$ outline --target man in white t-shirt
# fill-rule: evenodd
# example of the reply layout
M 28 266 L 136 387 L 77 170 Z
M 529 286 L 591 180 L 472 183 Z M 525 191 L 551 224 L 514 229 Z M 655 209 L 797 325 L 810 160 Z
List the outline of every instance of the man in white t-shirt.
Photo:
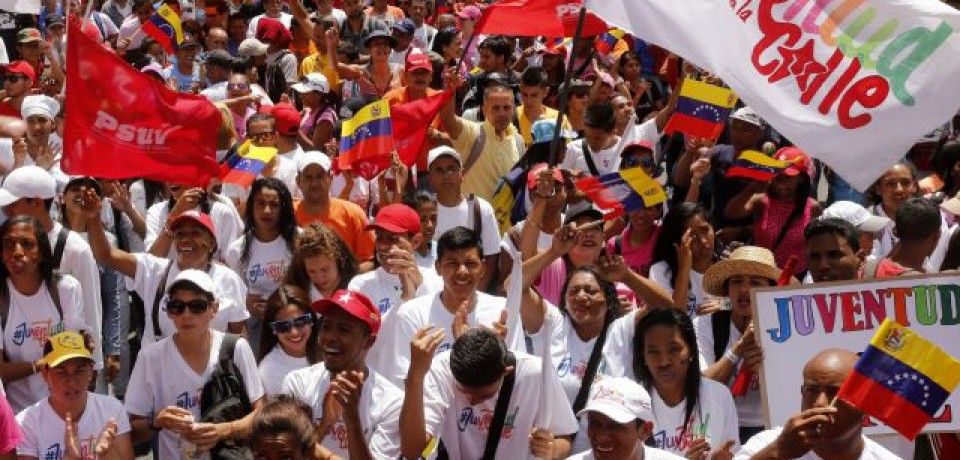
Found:
M 565 156 L 560 166 L 564 169 L 578 171 L 590 176 L 597 176 L 618 171 L 620 158 L 620 151 L 619 147 L 620 139 L 615 133 L 615 116 L 612 108 L 608 102 L 589 106 L 586 111 L 584 123 L 585 138 L 567 145 Z
M 462 191 L 464 173 L 458 152 L 449 146 L 440 146 L 430 150 L 428 157 L 428 179 L 432 188 L 436 193 L 438 205 L 437 216 L 437 227 L 435 233 L 438 237 L 451 228 L 462 225 L 477 232 L 482 242 L 482 251 L 485 271 L 480 284 L 480 290 L 486 290 L 494 274 L 500 249 L 500 236 L 498 222 L 492 206 L 484 199 L 475 195 L 465 195 Z
M 391 310 L 384 321 L 384 327 L 377 342 L 371 351 L 368 360 L 369 365 L 398 386 L 402 385 L 410 364 L 409 342 L 418 330 L 427 325 L 435 325 L 449 332 L 437 349 L 441 352 L 450 348 L 460 329 L 469 325 L 491 326 L 505 322 L 505 299 L 479 292 L 478 287 L 484 269 L 480 254 L 479 240 L 473 231 L 464 227 L 456 227 L 443 234 L 437 244 L 437 260 L 434 267 L 443 279 L 442 291 L 415 298 Z
M 405 397 L 401 414 L 401 449 L 406 458 L 417 458 L 434 438 L 438 438 L 449 458 L 487 458 L 520 459 L 532 457 L 545 458 L 563 458 L 568 456 L 578 425 L 558 379 L 552 370 L 543 376 L 541 359 L 524 353 L 511 353 L 498 335 L 487 328 L 468 328 L 456 341 L 450 351 L 434 357 L 437 348 L 443 340 L 444 330 L 428 326 L 419 330 L 410 345 L 412 357 L 410 369 L 405 385 Z M 488 438 L 492 432 L 497 437 L 495 450 L 487 454 Z M 541 412 L 549 407 L 549 415 Z M 496 406 L 503 406 L 499 415 Z
M 862 434 L 863 412 L 841 400 L 836 400 L 836 394 L 855 366 L 858 358 L 854 352 L 842 349 L 828 349 L 821 352 L 805 364 L 803 371 L 803 382 L 801 386 L 801 412 L 790 418 L 783 427 L 763 431 L 752 437 L 736 455 L 735 460 L 772 460 L 789 459 L 812 460 L 855 459 L 868 460 L 900 459 Z
M 442 281 L 432 267 L 422 268 L 418 266 L 413 255 L 413 249 L 419 245 L 422 239 L 420 218 L 416 211 L 403 204 L 391 204 L 380 209 L 373 223 L 368 225 L 366 229 L 375 231 L 375 256 L 380 264 L 376 270 L 356 275 L 350 282 L 348 289 L 363 293 L 372 300 L 381 314 L 385 314 L 401 303 L 442 289 Z
M 408 16 L 413 22 L 416 27 L 413 37 L 412 46 L 425 51 L 432 49 L 433 41 L 437 31 L 434 27 L 423 22 L 428 14 L 430 0 L 412 0 L 408 9 Z
M 401 390 L 366 364 L 367 352 L 376 340 L 381 324 L 381 317 L 373 303 L 363 294 L 348 290 L 337 290 L 327 299 L 317 301 L 311 307 L 323 317 L 318 338 L 325 355 L 324 362 L 291 372 L 283 381 L 283 393 L 292 395 L 312 408 L 314 419 L 318 421 L 317 432 L 320 438 L 319 458 L 398 458 L 400 451 L 399 418 L 404 396 Z M 363 442 L 349 442 L 356 439 Z
M 93 359 L 82 334 L 66 330 L 52 337 L 45 345 L 42 374 L 50 390 L 50 395 L 19 413 L 16 418 L 23 431 L 23 440 L 16 449 L 20 459 L 101 458 L 129 459 L 134 456 L 130 432 L 130 424 L 122 403 L 112 397 L 88 392 L 88 388 L 95 375 Z M 74 424 L 72 431 L 67 429 L 67 424 Z
M 27 125 L 23 137 L 15 140 L 10 138 L 0 138 L 0 170 L 9 172 L 24 165 L 35 165 L 43 169 L 53 176 L 56 181 L 58 191 L 62 191 L 68 180 L 67 175 L 62 172 L 60 165 L 62 154 L 62 140 L 56 132 L 57 124 L 56 117 L 61 109 L 61 105 L 54 99 L 48 96 L 35 94 L 24 97 L 20 109 L 20 115 Z
M 578 417 L 587 417 L 587 433 L 591 446 L 591 450 L 569 457 L 568 460 L 683 460 L 681 456 L 643 444 L 652 434 L 654 419 L 651 398 L 645 389 L 634 381 L 624 377 L 603 378 L 593 384 L 590 396 L 584 408 L 578 413 Z

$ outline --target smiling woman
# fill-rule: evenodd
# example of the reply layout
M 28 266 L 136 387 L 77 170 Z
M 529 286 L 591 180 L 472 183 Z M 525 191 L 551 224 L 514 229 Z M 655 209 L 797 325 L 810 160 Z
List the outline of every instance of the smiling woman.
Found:
M 267 396 L 281 393 L 281 386 L 287 374 L 297 369 L 303 368 L 321 361 L 321 355 L 317 338 L 319 331 L 318 321 L 310 307 L 309 295 L 302 289 L 293 285 L 281 285 L 267 300 L 264 315 L 264 324 L 268 326 L 262 330 L 258 357 L 260 374 Z

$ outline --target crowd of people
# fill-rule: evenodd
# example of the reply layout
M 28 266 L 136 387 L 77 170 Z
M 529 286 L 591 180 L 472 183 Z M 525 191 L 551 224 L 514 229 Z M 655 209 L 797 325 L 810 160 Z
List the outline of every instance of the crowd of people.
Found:
M 88 10 L 87 2 L 42 0 L 39 15 L 0 12 L 3 85 L 0 102 L 0 317 L 2 324 L 0 375 L 0 459 L 219 459 L 563 459 L 960 459 L 960 437 L 951 432 L 925 436 L 914 443 L 896 435 L 863 435 L 860 410 L 834 398 L 857 358 L 851 351 L 826 348 L 805 364 L 797 396 L 803 408 L 781 427 L 764 427 L 761 373 L 766 358 L 753 318 L 752 289 L 777 285 L 845 281 L 960 269 L 960 114 L 923 138 L 863 194 L 793 144 L 746 105 L 736 107 L 718 140 L 664 133 L 685 78 L 723 85 L 718 77 L 662 47 L 626 34 L 568 39 L 487 35 L 475 29 L 487 5 L 482 1 L 385 0 L 189 1 L 105 0 L 79 25 L 69 19 Z M 244 144 L 278 151 L 249 188 L 213 181 L 207 188 L 135 178 L 121 180 L 67 175 L 62 169 L 67 22 L 170 91 L 202 95 L 221 111 L 216 160 L 227 163 Z M 427 141 L 411 165 L 394 156 L 386 169 L 369 181 L 338 162 L 341 125 L 371 101 L 405 104 L 443 92 L 451 95 L 427 126 Z M 639 167 L 665 190 L 667 201 L 619 213 L 600 208 L 575 185 L 578 180 Z M 763 152 L 789 165 L 769 181 L 730 177 L 727 172 L 745 150 Z M 170 55 L 143 27 L 164 3 L 179 12 L 183 37 Z M 742 390 L 732 390 L 741 375 L 753 376 Z

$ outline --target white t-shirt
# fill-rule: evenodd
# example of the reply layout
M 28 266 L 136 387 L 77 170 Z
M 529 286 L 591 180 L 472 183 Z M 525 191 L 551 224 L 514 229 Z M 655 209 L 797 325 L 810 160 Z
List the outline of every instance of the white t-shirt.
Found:
M 474 220 L 474 213 L 468 199 L 463 199 L 456 207 L 448 207 L 438 203 L 437 208 L 437 224 L 433 239 L 438 240 L 443 233 L 457 226 L 463 226 L 472 230 L 476 227 Z M 475 196 L 476 204 L 479 208 L 481 221 L 481 233 L 480 237 L 482 244 L 484 257 L 499 254 L 501 238 L 497 219 L 492 207 L 486 200 Z
M 400 434 L 399 430 L 400 416 L 404 395 L 402 390 L 371 369 L 363 384 L 359 404 L 360 419 L 366 441 L 373 458 L 397 458 L 400 454 Z M 284 379 L 282 392 L 293 396 L 311 407 L 314 419 L 319 421 L 323 416 L 323 400 L 330 386 L 332 374 L 325 368 L 323 362 L 292 372 Z M 341 417 L 334 425 L 321 444 L 342 458 L 349 458 L 348 448 L 347 429 Z
M 406 378 L 410 362 L 410 342 L 417 331 L 427 325 L 433 325 L 445 331 L 445 337 L 437 349 L 438 354 L 450 348 L 455 340 L 452 328 L 455 316 L 446 309 L 441 300 L 441 292 L 412 299 L 391 310 L 390 314 L 383 319 L 381 328 L 376 341 L 367 356 L 367 364 L 396 385 L 401 386 Z M 468 324 L 489 326 L 498 321 L 506 305 L 506 299 L 477 292 L 476 306 L 467 316 Z
M 65 244 L 59 269 L 60 273 L 74 277 L 79 282 L 82 299 L 82 308 L 84 321 L 91 329 L 91 333 L 96 340 L 102 337 L 102 303 L 99 268 L 89 245 L 85 239 L 75 232 L 69 230 Z M 47 235 L 51 245 L 51 250 L 55 249 L 56 244 L 59 233 L 64 227 L 58 222 L 54 221 L 53 227 Z M 92 356 L 97 364 L 97 369 L 102 368 L 103 357 L 101 346 L 95 346 Z
M 655 118 L 640 122 L 635 114 L 626 127 L 617 147 L 617 152 L 622 152 L 624 146 L 643 140 L 647 140 L 654 146 L 656 159 L 662 159 L 662 153 L 659 147 L 659 141 L 662 134 L 658 131 Z
M 270 242 L 262 242 L 254 236 L 250 244 L 248 262 L 241 267 L 240 261 L 245 241 L 245 236 L 241 236 L 229 245 L 223 255 L 226 265 L 239 275 L 245 284 L 250 295 L 259 295 L 265 298 L 271 295 L 281 284 L 292 259 L 292 255 L 285 239 L 279 236 Z
M 482 457 L 491 419 L 500 393 L 476 405 L 471 405 L 468 398 L 460 391 L 450 368 L 450 351 L 436 355 L 424 381 L 424 417 L 427 433 L 442 440 L 451 458 L 468 459 Z M 551 419 L 541 428 L 547 428 L 556 436 L 572 435 L 578 431 L 578 424 L 558 379 L 548 377 L 548 386 L 544 389 L 540 358 L 517 352 L 516 357 L 514 388 L 506 411 L 503 432 L 494 458 L 511 459 L 531 458 L 528 434 L 532 432 L 539 417 L 541 397 L 545 397 L 551 412 Z
M 170 268 L 158 307 L 158 319 L 162 337 L 168 337 L 174 333 L 176 328 L 165 312 L 168 299 L 167 291 L 180 271 L 176 262 L 143 253 L 134 255 L 137 259 L 137 271 L 132 283 L 128 279 L 128 287 L 138 293 L 143 300 L 145 313 L 145 325 L 142 343 L 147 345 L 160 339 L 154 336 L 153 319 L 153 308 L 158 286 L 169 264 L 173 264 Z M 241 322 L 250 317 L 246 307 L 247 288 L 237 274 L 225 266 L 217 263 L 212 263 L 208 272 L 214 282 L 216 298 L 219 303 L 219 308 L 210 328 L 219 331 L 226 331 L 229 323 Z
M 251 19 L 248 28 L 247 34 L 247 38 L 255 38 L 257 27 L 260 19 L 267 16 L 265 14 L 261 14 Z M 284 26 L 288 30 L 290 31 L 293 17 L 291 14 L 285 12 L 281 12 L 279 18 L 274 18 L 279 20 Z
M 19 413 L 16 418 L 23 431 L 23 440 L 17 448 L 18 455 L 48 460 L 58 460 L 66 454 L 66 447 L 64 443 L 66 423 L 51 407 L 47 398 L 40 401 Z M 85 408 L 77 423 L 78 427 L 77 437 L 82 456 L 92 455 L 96 443 L 110 419 L 116 420 L 118 436 L 129 433 L 131 429 L 127 413 L 122 402 L 112 397 L 88 392 Z
M 415 30 L 411 43 L 411 46 L 425 51 L 432 49 L 433 41 L 437 32 L 435 28 L 427 24 L 423 24 Z
M 212 199 L 210 209 L 210 215 L 215 227 L 215 237 L 217 248 L 214 259 L 219 259 L 223 250 L 243 233 L 244 224 L 242 219 L 235 208 L 217 199 Z M 153 204 L 148 210 L 145 218 L 146 230 L 146 236 L 144 240 L 145 247 L 149 249 L 158 237 L 160 232 L 164 231 L 170 210 L 168 199 Z M 172 243 L 167 257 L 176 258 L 175 248 Z
M 354 183 L 352 188 L 348 197 L 350 201 L 356 204 L 366 211 L 371 203 L 379 202 L 379 192 L 377 184 L 358 176 L 354 176 Z M 333 197 L 339 197 L 346 186 L 346 180 L 343 174 L 333 173 L 329 194 Z M 294 198 L 302 198 L 302 193 L 297 189 L 298 195 Z
M 734 460 L 747 460 L 775 441 L 783 428 L 776 428 L 763 431 L 753 436 L 736 454 Z M 900 457 L 896 456 L 865 436 L 862 436 L 864 444 L 863 450 L 858 460 L 900 460 Z M 823 460 L 820 456 L 816 455 L 812 450 L 795 460 Z
M 379 267 L 376 270 L 356 275 L 350 282 L 347 289 L 365 294 L 377 307 L 381 314 L 383 314 L 402 303 L 402 283 L 398 275 L 388 273 L 383 267 Z M 415 296 L 418 297 L 439 292 L 443 289 L 443 280 L 432 267 L 419 267 L 423 282 L 418 286 Z
M 687 313 L 693 318 L 697 317 L 696 308 L 713 298 L 704 291 L 702 282 L 703 274 L 691 269 L 689 273 L 689 282 L 690 284 L 688 292 Z M 649 276 L 650 280 L 654 282 L 663 288 L 671 295 L 674 293 L 674 287 L 671 281 L 672 273 L 668 265 L 664 260 L 651 265 Z
M 754 378 L 746 395 L 734 398 L 736 404 L 738 417 L 740 425 L 744 427 L 760 427 L 764 425 L 764 421 L 762 413 L 762 407 L 759 374 L 754 374 Z M 699 351 L 699 359 L 701 372 L 716 362 L 714 355 L 714 344 L 712 324 L 713 315 L 706 315 L 694 318 L 693 323 L 696 332 Z M 729 339 L 724 352 L 733 348 L 742 335 L 731 322 Z M 732 374 L 726 385 L 732 385 L 740 371 L 746 365 L 742 360 L 737 370 Z
M 594 163 L 600 175 L 618 171 L 620 160 L 619 137 L 615 136 L 616 140 L 610 148 L 595 151 L 590 149 Z M 584 139 L 569 143 L 566 149 L 565 157 L 560 166 L 565 169 L 582 171 L 589 175 L 593 175 L 586 160 L 583 145 L 587 141 Z
M 732 396 L 725 386 L 707 378 L 702 378 L 697 404 L 688 422 L 686 430 L 681 437 L 684 426 L 686 407 L 685 399 L 672 407 L 668 406 L 654 388 L 650 388 L 654 418 L 654 425 L 652 439 L 655 447 L 680 455 L 692 444 L 697 437 L 706 437 L 712 448 L 717 448 L 729 440 L 734 440 L 736 444 L 731 451 L 735 452 L 739 446 L 739 430 L 737 417 Z
M 274 349 L 267 354 L 260 363 L 258 367 L 261 381 L 266 395 L 271 396 L 282 393 L 282 386 L 287 375 L 296 370 L 305 368 L 310 365 L 306 357 L 294 357 L 287 354 L 279 344 Z
M 9 308 L 3 334 L 2 348 L 9 362 L 33 362 L 43 357 L 43 348 L 51 336 L 63 331 L 91 330 L 85 323 L 81 308 L 82 302 L 80 286 L 76 279 L 68 275 L 63 275 L 60 280 L 58 286 L 61 307 L 63 315 L 59 316 L 45 282 L 34 295 L 24 295 L 17 291 L 10 280 L 6 281 L 9 294 Z M 48 396 L 49 390 L 41 375 L 36 373 L 24 378 L 8 383 L 6 387 L 7 396 L 14 413 L 18 412 Z
M 212 337 L 210 355 L 207 367 L 202 374 L 197 374 L 182 357 L 171 337 L 144 346 L 133 369 L 128 386 L 138 391 L 128 391 L 124 405 L 129 415 L 146 417 L 151 420 L 155 414 L 166 407 L 174 406 L 189 410 L 198 422 L 201 418 L 200 398 L 203 388 L 217 365 L 220 351 L 225 335 L 218 331 L 211 330 Z M 265 395 L 252 351 L 245 339 L 239 338 L 234 351 L 234 362 L 241 375 L 250 402 L 254 403 Z M 159 434 L 159 458 L 167 459 L 182 458 L 179 435 L 163 429 Z M 209 452 L 205 452 L 199 459 L 210 460 Z
M 685 458 L 675 454 L 655 448 L 643 445 L 641 445 L 643 452 L 642 456 L 631 459 L 623 459 L 626 460 L 682 460 Z M 567 457 L 567 460 L 596 460 L 592 450 L 588 451 L 584 452 Z
M 624 377 L 637 381 L 633 368 L 634 352 L 633 343 L 636 332 L 637 315 L 640 310 L 635 310 L 612 322 L 609 328 L 603 351 L 605 375 L 613 377 Z
M 56 182 L 58 192 L 62 192 L 70 178 L 61 170 L 61 162 L 62 154 L 56 152 L 62 152 L 62 139 L 55 133 L 51 133 L 48 138 L 48 144 L 54 153 L 54 161 L 51 167 L 47 170 L 54 178 Z M 9 171 L 12 169 L 15 159 L 13 152 L 13 142 L 11 138 L 0 138 L 0 166 L 4 170 Z M 33 159 L 29 154 L 24 157 L 23 165 L 36 165 Z

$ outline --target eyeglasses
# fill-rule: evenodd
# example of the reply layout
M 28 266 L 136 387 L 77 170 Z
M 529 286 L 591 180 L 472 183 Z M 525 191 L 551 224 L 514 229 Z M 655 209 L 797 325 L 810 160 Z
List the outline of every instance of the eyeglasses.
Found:
M 445 168 L 435 168 L 430 170 L 430 174 L 431 173 L 443 176 L 449 175 L 453 175 L 461 172 L 462 168 L 459 166 L 452 166 Z
M 655 163 L 653 159 L 648 157 L 629 156 L 624 158 L 622 164 L 623 168 L 641 167 L 645 169 L 651 169 L 655 167 Z
M 264 132 L 262 133 L 252 133 L 248 134 L 248 138 L 258 142 L 261 142 L 275 138 L 276 132 Z
M 249 85 L 245 83 L 230 83 L 226 86 L 228 90 L 247 90 L 249 87 Z
M 187 309 L 194 314 L 200 314 L 206 312 L 209 308 L 210 302 L 206 300 L 198 299 L 187 302 L 178 300 L 172 300 L 167 303 L 166 309 L 168 313 L 175 316 L 183 314 Z
M 7 75 L 4 77 L 4 81 L 12 83 L 15 83 L 21 80 L 27 80 L 31 77 L 23 76 L 25 75 L 14 74 L 10 74 L 12 75 Z
M 289 320 L 278 321 L 274 321 L 270 323 L 271 330 L 276 334 L 283 334 L 288 333 L 294 328 L 299 330 L 311 325 L 312 325 L 312 317 L 309 313 Z

